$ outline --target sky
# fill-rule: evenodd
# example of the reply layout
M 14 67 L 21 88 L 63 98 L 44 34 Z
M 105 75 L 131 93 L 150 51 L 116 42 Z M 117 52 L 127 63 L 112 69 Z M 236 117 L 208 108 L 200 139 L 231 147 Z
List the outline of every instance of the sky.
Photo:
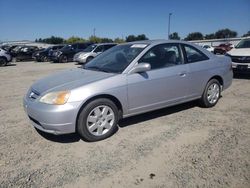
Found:
M 117 37 L 124 38 L 131 34 L 137 35 L 144 34 L 151 39 L 163 39 L 167 38 L 168 32 L 168 21 L 169 13 L 172 13 L 170 28 L 170 33 L 177 32 L 182 39 L 189 33 L 198 31 L 204 34 L 212 33 L 224 28 L 228 28 L 237 32 L 239 36 L 247 33 L 250 29 L 250 0 L 94 0 L 0 0 L 0 41 L 27 40 L 34 40 L 37 38 L 45 38 L 53 35 L 59 37 L 68 38 L 72 36 L 77 36 L 87 38 L 93 34 L 94 27 L 96 36 L 112 38 L 113 39 Z

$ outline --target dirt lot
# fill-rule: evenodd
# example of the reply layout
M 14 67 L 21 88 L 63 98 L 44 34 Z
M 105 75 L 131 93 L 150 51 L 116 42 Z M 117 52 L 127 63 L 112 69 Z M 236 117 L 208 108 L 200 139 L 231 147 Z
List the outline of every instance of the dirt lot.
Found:
M 232 86 L 222 94 L 222 98 L 215 108 L 207 109 L 201 108 L 194 102 L 149 113 L 126 119 L 121 122 L 119 131 L 109 139 L 94 143 L 88 143 L 83 141 L 75 134 L 63 136 L 54 136 L 46 134 L 39 134 L 30 124 L 23 110 L 22 103 L 22 98 L 31 84 L 38 79 L 57 71 L 78 66 L 73 63 L 59 64 L 26 62 L 18 62 L 16 66 L 9 66 L 0 68 L 0 167 L 0 187 L 115 187 L 234 187 L 250 187 L 250 78 L 235 78 Z

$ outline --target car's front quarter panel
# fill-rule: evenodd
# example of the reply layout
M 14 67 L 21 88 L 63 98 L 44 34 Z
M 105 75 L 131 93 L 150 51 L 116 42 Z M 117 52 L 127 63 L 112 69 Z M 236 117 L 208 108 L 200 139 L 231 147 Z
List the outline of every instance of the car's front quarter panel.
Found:
M 123 112 L 125 115 L 127 112 L 128 107 L 127 104 L 128 104 L 127 99 L 127 85 L 126 74 L 117 74 L 117 75 L 101 80 L 83 86 L 75 89 L 71 90 L 71 94 L 68 102 L 81 102 L 81 104 L 77 111 L 79 111 L 82 106 L 89 100 L 95 97 L 106 95 L 108 95 L 114 97 L 121 103 Z

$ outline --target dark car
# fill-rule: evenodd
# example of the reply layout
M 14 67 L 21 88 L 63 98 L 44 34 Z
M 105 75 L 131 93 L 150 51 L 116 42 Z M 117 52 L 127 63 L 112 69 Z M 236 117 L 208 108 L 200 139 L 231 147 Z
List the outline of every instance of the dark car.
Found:
M 30 60 L 34 59 L 32 57 L 33 53 L 40 50 L 37 46 L 24 46 L 20 48 L 19 48 L 15 54 L 16 61 Z
M 220 45 L 215 47 L 214 50 L 214 54 L 223 54 L 221 55 L 226 54 L 226 52 L 227 52 L 233 48 L 232 45 L 233 44 L 227 43 L 223 43 L 225 44 L 220 44 Z
M 63 47 L 65 46 L 63 45 L 55 45 L 57 46 L 52 46 L 42 50 L 36 51 L 38 52 L 33 53 L 33 58 L 38 62 L 46 62 L 50 60 L 49 54 L 54 50 L 58 50 L 62 48 Z
M 81 51 L 82 51 L 90 45 L 94 43 L 86 42 L 88 43 L 79 43 L 69 44 L 65 46 L 59 50 L 54 51 L 51 57 L 51 60 L 54 62 L 58 62 L 65 63 L 69 61 L 73 61 L 73 58 L 75 54 Z

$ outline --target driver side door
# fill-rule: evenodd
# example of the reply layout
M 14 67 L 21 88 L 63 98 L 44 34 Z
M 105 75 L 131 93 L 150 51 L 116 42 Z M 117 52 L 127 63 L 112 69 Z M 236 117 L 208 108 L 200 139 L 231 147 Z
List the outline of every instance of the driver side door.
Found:
M 151 70 L 143 73 L 135 73 L 127 75 L 128 91 L 129 110 L 129 114 L 135 114 L 148 111 L 159 108 L 169 105 L 177 103 L 181 101 L 185 100 L 187 92 L 188 86 L 188 66 L 184 63 L 183 58 L 179 44 L 173 44 L 167 43 L 165 44 L 161 44 L 151 48 L 137 63 L 149 63 L 151 66 Z

